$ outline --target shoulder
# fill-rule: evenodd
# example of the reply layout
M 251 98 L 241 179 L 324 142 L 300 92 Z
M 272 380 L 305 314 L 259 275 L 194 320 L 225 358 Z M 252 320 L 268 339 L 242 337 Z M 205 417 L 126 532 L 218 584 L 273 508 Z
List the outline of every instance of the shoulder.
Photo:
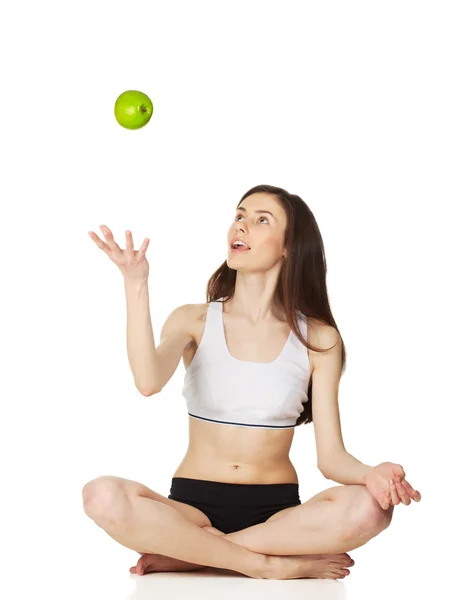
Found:
M 198 304 L 184 304 L 177 309 L 179 312 L 180 316 L 184 321 L 187 330 L 191 335 L 195 341 L 200 337 L 205 326 L 205 321 L 207 314 L 209 303 L 207 302 L 203 302 Z
M 320 357 L 325 356 L 331 353 L 340 353 L 341 337 L 336 328 L 324 322 L 314 318 L 308 318 L 307 329 L 307 340 L 311 346 L 317 348 L 320 352 L 314 351 L 308 348 L 308 355 L 314 367 Z
M 189 304 L 187 305 L 190 318 L 193 324 L 205 321 L 208 308 L 210 303 L 201 303 Z
M 192 339 L 192 345 L 196 347 L 203 334 L 209 303 L 197 303 L 187 304 L 180 307 L 184 315 L 186 328 Z
M 175 319 L 192 322 L 199 320 L 205 320 L 206 313 L 208 309 L 209 303 L 188 303 L 177 307 L 170 313 L 170 317 L 174 317 Z
M 208 304 L 184 304 L 173 309 L 168 316 L 164 325 L 163 329 L 170 333 L 176 331 L 178 331 L 191 334 L 195 327 L 195 325 L 205 319 Z
M 201 337 L 208 307 L 207 303 L 196 304 L 190 303 L 175 307 L 168 316 L 162 328 L 160 336 L 160 342 L 166 338 L 182 336 L 184 340 L 186 337 L 187 348 L 196 347 L 199 338 Z
M 307 325 L 307 338 L 310 343 L 319 347 L 327 348 L 337 343 L 341 339 L 339 333 L 336 328 L 322 321 L 309 317 Z

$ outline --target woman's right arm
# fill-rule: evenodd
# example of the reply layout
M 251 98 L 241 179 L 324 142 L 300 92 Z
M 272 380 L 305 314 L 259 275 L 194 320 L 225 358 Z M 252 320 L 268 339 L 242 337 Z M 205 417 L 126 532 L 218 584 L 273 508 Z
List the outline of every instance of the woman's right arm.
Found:
M 189 332 L 188 319 L 190 305 L 184 305 L 173 310 L 166 320 L 161 331 L 159 347 L 155 346 L 154 338 L 150 314 L 149 301 L 148 282 L 136 282 L 125 279 L 125 286 L 127 309 L 127 349 L 129 362 L 136 387 L 143 396 L 150 396 L 160 392 L 173 375 L 182 357 L 185 347 L 192 342 L 192 337 Z
M 175 309 L 168 317 L 162 329 L 159 347 L 155 348 L 149 305 L 148 283 L 149 265 L 145 255 L 150 240 L 146 237 L 139 250 L 135 251 L 131 232 L 126 230 L 126 249 L 121 249 L 114 239 L 112 232 L 102 224 L 101 229 L 105 241 L 102 241 L 92 230 L 88 233 L 95 243 L 118 267 L 124 278 L 127 306 L 127 347 L 129 362 L 137 389 L 146 397 L 159 392 L 170 379 L 178 366 L 184 350 L 188 344 L 193 342 L 193 337 L 190 333 L 190 317 L 192 305 L 185 305 Z

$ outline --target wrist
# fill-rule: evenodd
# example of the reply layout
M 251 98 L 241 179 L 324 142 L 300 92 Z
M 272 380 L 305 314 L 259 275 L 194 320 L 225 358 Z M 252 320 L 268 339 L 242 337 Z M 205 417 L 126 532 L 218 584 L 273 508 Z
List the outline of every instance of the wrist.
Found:
M 136 278 L 124 275 L 123 276 L 124 284 L 125 288 L 134 288 L 139 289 L 143 287 L 148 285 L 148 279 L 147 277 L 141 278 Z
M 375 467 L 372 466 L 368 467 L 368 468 L 364 474 L 363 479 L 364 484 L 366 485 L 366 479 L 373 471 Z
M 147 279 L 142 280 L 140 279 L 132 279 L 124 278 L 124 287 L 126 298 L 129 300 L 133 298 L 139 299 L 142 297 L 148 297 L 149 292 L 148 289 L 148 283 Z

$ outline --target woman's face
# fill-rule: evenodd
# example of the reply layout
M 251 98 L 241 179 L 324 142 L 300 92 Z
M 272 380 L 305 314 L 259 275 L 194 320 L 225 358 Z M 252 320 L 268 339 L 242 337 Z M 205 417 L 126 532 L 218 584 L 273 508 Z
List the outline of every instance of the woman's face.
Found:
M 228 231 L 228 252 L 227 263 L 230 268 L 247 272 L 268 270 L 281 261 L 286 253 L 284 246 L 284 237 L 287 221 L 287 216 L 284 210 L 274 196 L 261 192 L 247 196 L 236 210 L 232 223 Z M 236 237 L 240 238 L 251 248 L 247 250 L 232 251 L 231 243 Z

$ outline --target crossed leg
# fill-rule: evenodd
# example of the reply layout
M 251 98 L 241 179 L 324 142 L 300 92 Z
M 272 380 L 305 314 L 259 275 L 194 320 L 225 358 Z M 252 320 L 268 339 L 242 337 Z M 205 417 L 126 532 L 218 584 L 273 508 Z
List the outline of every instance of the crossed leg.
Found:
M 364 485 L 342 485 L 326 489 L 300 505 L 282 510 L 271 517 L 265 522 L 233 533 L 222 535 L 227 539 L 252 551 L 269 555 L 301 555 L 325 553 L 343 553 L 361 546 L 387 528 L 392 520 L 393 506 L 386 510 L 382 509 L 379 504 L 371 495 Z
M 269 555 L 289 556 L 308 555 L 328 557 L 328 569 L 335 565 L 343 570 L 339 573 L 349 573 L 342 567 L 352 566 L 346 560 L 349 556 L 347 552 L 363 545 L 389 526 L 393 513 L 393 505 L 385 512 L 364 487 L 360 485 L 334 486 L 319 493 L 306 502 L 298 506 L 285 509 L 276 513 L 265 522 L 227 535 L 212 526 L 202 526 L 205 531 L 221 536 L 249 550 Z M 143 555 L 136 566 L 131 569 L 131 573 L 142 573 L 146 568 L 157 570 L 189 570 L 203 568 L 198 565 L 161 556 Z M 337 556 L 341 564 L 331 563 Z
M 306 555 L 307 561 L 312 557 L 328 557 L 328 570 L 332 565 L 331 560 L 341 563 L 335 565 L 340 568 L 351 566 L 350 558 L 344 549 L 358 547 L 376 535 L 389 524 L 392 516 L 392 509 L 380 512 L 373 504 L 371 495 L 366 491 L 365 486 L 354 485 L 350 486 L 337 486 L 321 492 L 302 505 L 285 509 L 276 513 L 265 522 L 230 534 L 225 534 L 210 524 L 204 525 L 204 519 L 196 519 L 198 525 L 208 532 L 222 537 L 247 549 L 269 555 L 292 556 Z M 143 554 L 135 566 L 129 572 L 136 574 L 152 571 L 181 571 L 201 569 L 202 565 L 171 558 L 163 555 Z M 318 541 L 318 536 L 337 542 L 319 550 L 314 546 L 309 550 L 308 542 Z M 307 529 L 313 522 L 321 524 L 316 536 Z M 175 508 L 190 509 L 193 507 L 181 503 Z M 280 540 L 290 543 L 290 547 L 284 547 Z M 151 492 L 153 499 L 162 497 Z M 256 548 L 266 548 L 266 551 L 252 550 Z M 290 522 L 288 517 L 297 512 Z M 327 528 L 322 520 L 326 516 Z M 296 539 L 300 545 L 296 547 Z M 144 487 L 146 495 L 148 489 Z M 337 525 L 342 522 L 342 527 Z
M 285 556 L 310 555 L 321 553 L 342 553 L 360 546 L 387 527 L 392 516 L 392 510 L 383 511 L 363 486 L 337 486 L 321 492 L 303 504 L 278 512 L 265 522 L 231 534 L 217 533 L 252 554 Z M 118 507 L 137 505 L 137 513 L 130 513 L 137 516 L 150 510 L 147 516 L 159 523 L 158 511 L 164 503 L 185 513 L 189 520 L 195 521 L 199 527 L 208 529 L 212 524 L 202 512 L 190 506 L 167 499 L 141 484 L 116 477 L 104 477 L 87 485 L 83 492 L 83 497 L 87 497 L 87 505 L 90 509 L 89 517 L 95 515 L 97 524 L 110 524 L 105 530 L 121 543 L 140 552 L 154 552 L 156 548 L 142 550 L 140 541 L 128 540 L 137 534 L 150 540 L 157 539 L 147 532 L 147 527 L 132 529 L 133 525 L 123 527 L 125 520 Z M 187 534 L 194 535 L 194 531 L 184 525 Z M 148 498 L 156 501 L 153 505 L 145 504 Z M 172 556 L 179 555 L 178 548 L 173 552 Z M 128 539 L 123 539 L 120 529 Z

